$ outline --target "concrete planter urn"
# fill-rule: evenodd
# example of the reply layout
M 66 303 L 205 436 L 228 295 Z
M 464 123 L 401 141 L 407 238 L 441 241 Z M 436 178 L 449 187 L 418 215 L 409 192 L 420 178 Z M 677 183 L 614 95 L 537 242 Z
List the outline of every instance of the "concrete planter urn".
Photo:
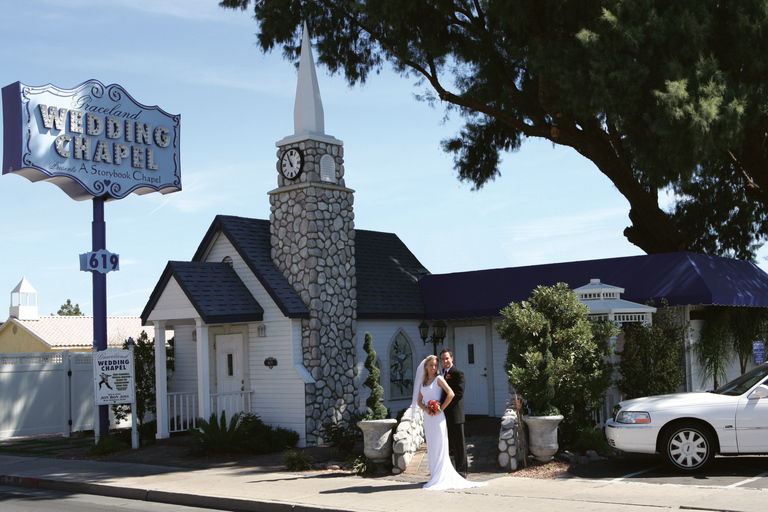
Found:
M 528 428 L 529 438 L 528 448 L 530 452 L 537 460 L 546 462 L 553 459 L 559 448 L 557 437 L 557 430 L 559 423 L 565 418 L 561 415 L 551 416 L 529 416 L 527 415 L 522 418 Z
M 385 462 L 391 460 L 392 450 L 392 430 L 398 422 L 394 419 L 383 419 L 379 420 L 364 420 L 357 423 L 358 427 L 362 430 L 364 441 L 364 455 L 375 462 Z

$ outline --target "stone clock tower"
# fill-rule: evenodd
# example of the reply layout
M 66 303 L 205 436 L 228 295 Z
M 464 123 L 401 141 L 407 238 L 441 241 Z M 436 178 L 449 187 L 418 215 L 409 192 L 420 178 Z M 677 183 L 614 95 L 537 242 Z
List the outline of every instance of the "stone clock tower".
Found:
M 324 116 L 306 23 L 304 28 L 294 113 L 294 134 L 276 143 L 277 153 L 278 188 L 269 192 L 272 258 L 277 267 L 292 285 L 310 311 L 309 319 L 302 319 L 301 340 L 303 364 L 316 382 L 305 384 L 307 443 L 311 445 L 321 442 L 321 428 L 325 423 L 350 419 L 358 392 L 356 314 L 355 239 L 353 205 L 353 190 L 346 188 L 344 183 L 343 142 L 324 133 Z

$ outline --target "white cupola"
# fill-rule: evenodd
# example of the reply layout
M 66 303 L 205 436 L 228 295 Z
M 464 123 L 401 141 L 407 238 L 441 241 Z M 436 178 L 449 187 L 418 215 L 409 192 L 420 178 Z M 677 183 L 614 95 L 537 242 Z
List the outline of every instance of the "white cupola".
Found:
M 607 320 L 620 323 L 633 322 L 652 323 L 652 315 L 657 308 L 621 299 L 621 295 L 625 290 L 619 287 L 601 283 L 600 279 L 591 279 L 589 284 L 575 289 L 578 296 L 579 301 L 588 306 L 590 311 L 589 318 L 596 320 Z
M 22 320 L 39 320 L 39 315 L 37 297 L 37 292 L 27 280 L 24 276 L 19 284 L 11 291 L 11 302 L 9 316 Z

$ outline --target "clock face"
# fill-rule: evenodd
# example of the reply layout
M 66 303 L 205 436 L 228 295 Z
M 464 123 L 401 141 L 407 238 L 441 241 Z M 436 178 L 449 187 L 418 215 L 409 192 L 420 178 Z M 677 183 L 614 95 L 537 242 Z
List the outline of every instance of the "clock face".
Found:
M 303 164 L 303 155 L 299 149 L 291 148 L 282 155 L 280 165 L 280 170 L 284 177 L 288 179 L 295 179 L 301 173 Z

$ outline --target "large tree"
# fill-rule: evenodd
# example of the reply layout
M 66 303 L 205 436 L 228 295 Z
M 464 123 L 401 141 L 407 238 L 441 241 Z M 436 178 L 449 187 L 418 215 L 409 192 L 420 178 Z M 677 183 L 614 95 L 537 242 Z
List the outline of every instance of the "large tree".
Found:
M 456 137 L 442 143 L 454 155 L 458 176 L 480 188 L 499 174 L 500 153 L 515 151 L 530 136 L 573 148 L 594 163 L 629 202 L 631 225 L 623 231 L 628 240 L 650 254 L 686 249 L 749 258 L 764 238 L 768 189 L 767 131 L 768 0 L 674 0 L 288 0 L 222 0 L 221 7 L 253 10 L 259 31 L 257 37 L 263 52 L 281 45 L 287 58 L 297 59 L 301 24 L 307 21 L 319 60 L 333 72 L 343 73 L 350 84 L 361 83 L 388 63 L 402 76 L 417 76 L 427 87 L 423 98 L 459 112 L 466 123 Z M 677 204 L 667 212 L 659 204 L 659 191 L 675 191 Z

